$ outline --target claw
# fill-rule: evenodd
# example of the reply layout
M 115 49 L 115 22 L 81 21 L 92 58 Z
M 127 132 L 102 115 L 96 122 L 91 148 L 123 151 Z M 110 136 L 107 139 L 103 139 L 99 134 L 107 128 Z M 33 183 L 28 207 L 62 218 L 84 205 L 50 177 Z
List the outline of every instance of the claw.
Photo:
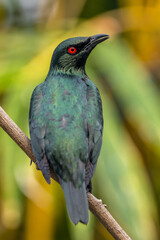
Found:
M 88 185 L 86 190 L 88 190 L 86 191 L 92 193 L 92 185 L 91 180 Z
M 37 164 L 34 165 L 36 165 L 36 169 L 39 170 L 40 170 Z
M 37 161 L 35 163 L 37 171 L 38 170 L 40 170 L 38 166 Z

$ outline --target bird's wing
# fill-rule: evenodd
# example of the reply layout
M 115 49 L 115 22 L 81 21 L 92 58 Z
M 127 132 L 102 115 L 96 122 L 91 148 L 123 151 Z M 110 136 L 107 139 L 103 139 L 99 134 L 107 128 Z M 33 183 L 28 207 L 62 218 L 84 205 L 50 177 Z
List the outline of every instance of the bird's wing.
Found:
M 50 173 L 48 161 L 45 154 L 45 145 L 44 141 L 45 131 L 45 124 L 44 113 L 42 107 L 43 96 L 41 88 L 41 84 L 40 83 L 34 90 L 31 98 L 29 116 L 29 125 L 31 140 L 32 149 L 34 154 L 36 158 L 36 162 L 38 166 L 39 169 L 41 170 L 44 177 L 47 182 L 50 183 Z
M 90 182 L 92 177 L 95 170 L 97 161 L 99 156 L 102 143 L 103 120 L 101 97 L 97 88 L 91 81 L 87 81 L 87 100 L 88 104 L 87 119 L 88 140 L 89 152 L 89 158 L 88 162 L 86 166 L 86 185 L 87 187 Z

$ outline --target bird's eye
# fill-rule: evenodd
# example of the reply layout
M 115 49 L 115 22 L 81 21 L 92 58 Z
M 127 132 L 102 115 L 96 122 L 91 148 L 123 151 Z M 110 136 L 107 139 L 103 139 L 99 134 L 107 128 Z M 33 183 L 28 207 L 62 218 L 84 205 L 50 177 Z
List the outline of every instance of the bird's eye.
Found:
M 68 53 L 71 54 L 75 54 L 77 51 L 78 50 L 74 47 L 72 46 L 68 48 Z

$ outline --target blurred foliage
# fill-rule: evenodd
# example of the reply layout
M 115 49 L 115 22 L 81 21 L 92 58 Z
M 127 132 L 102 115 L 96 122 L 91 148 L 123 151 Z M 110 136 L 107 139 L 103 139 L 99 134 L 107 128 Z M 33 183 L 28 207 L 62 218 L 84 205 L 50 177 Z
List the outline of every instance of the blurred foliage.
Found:
M 47 1 L 0 0 L 0 103 L 0 104 L 10 116 L 29 137 L 28 116 L 30 98 L 33 90 L 36 85 L 44 80 L 48 70 L 52 54 L 57 44 L 69 37 L 94 35 L 100 33 L 106 33 L 110 35 L 111 39 L 103 43 L 94 50 L 87 63 L 86 70 L 90 78 L 95 82 L 99 89 L 102 97 L 104 117 L 104 127 L 103 144 L 95 175 L 93 179 L 93 190 L 95 195 L 103 200 L 107 207 L 120 224 L 134 240 L 160 240 L 160 110 L 159 106 L 160 96 L 160 76 L 159 72 L 160 56 L 160 28 L 159 24 L 160 8 L 159 1 L 119 0 L 109 1 L 97 0 L 93 1 L 87 0 L 70 1 L 64 0 Z M 71 224 L 67 215 L 62 191 L 59 185 L 53 181 L 50 186 L 45 182 L 40 172 L 36 170 L 34 166 L 29 167 L 29 160 L 16 144 L 11 140 L 5 132 L 0 128 L 0 239 L 13 240 L 30 240 L 34 239 L 45 240 L 56 240 L 60 239 L 73 240 L 85 239 L 92 240 L 96 239 L 105 240 L 113 239 L 94 216 L 90 213 L 90 222 L 86 227 L 81 224 L 75 227 Z

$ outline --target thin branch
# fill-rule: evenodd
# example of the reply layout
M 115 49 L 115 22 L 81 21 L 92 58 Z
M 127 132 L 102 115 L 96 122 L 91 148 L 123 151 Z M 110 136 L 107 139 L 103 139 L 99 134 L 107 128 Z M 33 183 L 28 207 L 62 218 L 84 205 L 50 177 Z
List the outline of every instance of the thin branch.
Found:
M 119 225 L 115 220 L 110 213 L 106 208 L 106 204 L 105 206 L 102 202 L 103 201 L 96 198 L 90 193 L 88 193 L 88 199 L 90 211 L 94 214 L 103 225 L 110 233 L 115 239 L 116 240 L 131 240 L 131 239 Z M 0 125 L 4 130 L 17 144 L 27 155 L 34 163 L 36 160 L 33 154 L 30 141 L 28 138 L 22 131 L 13 121 L 6 113 L 2 108 L 1 106 L 0 109 Z M 54 172 L 52 170 L 52 178 L 56 180 L 57 182 L 57 178 Z
M 131 240 L 131 239 L 121 227 L 116 221 L 107 209 L 105 204 L 102 203 L 102 200 L 96 198 L 95 196 L 90 193 L 88 193 L 88 197 L 89 207 L 90 210 L 97 218 L 102 224 L 110 233 L 115 239 L 116 240 Z

